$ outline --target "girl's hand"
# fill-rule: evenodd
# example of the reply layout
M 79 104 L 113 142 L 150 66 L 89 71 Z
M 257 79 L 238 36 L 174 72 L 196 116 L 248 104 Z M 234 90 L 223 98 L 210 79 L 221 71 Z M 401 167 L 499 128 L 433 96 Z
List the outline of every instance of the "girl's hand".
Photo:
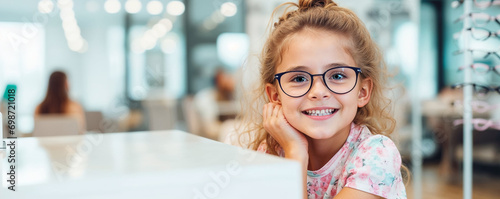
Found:
M 308 156 L 308 143 L 305 135 L 300 132 L 290 125 L 286 119 L 283 113 L 282 106 L 278 104 L 272 103 L 268 103 L 264 105 L 263 112 L 263 126 L 266 131 L 278 142 L 285 152 L 287 158 L 295 159 L 301 161 Z
M 300 132 L 290 125 L 286 119 L 283 113 L 281 105 L 273 103 L 268 103 L 264 105 L 263 112 L 263 126 L 266 131 L 278 142 L 283 149 L 285 153 L 285 158 L 292 159 L 300 162 L 302 169 L 302 176 L 303 198 L 307 199 L 307 167 L 309 159 L 308 152 L 308 143 L 305 135 Z

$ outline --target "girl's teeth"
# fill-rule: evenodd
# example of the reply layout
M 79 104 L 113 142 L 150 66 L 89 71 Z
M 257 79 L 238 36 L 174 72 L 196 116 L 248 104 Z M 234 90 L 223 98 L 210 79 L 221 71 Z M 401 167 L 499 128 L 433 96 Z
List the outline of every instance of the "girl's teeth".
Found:
M 333 114 L 334 110 L 335 109 L 324 109 L 322 110 L 308 110 L 307 113 L 308 115 L 315 116 L 321 116 Z

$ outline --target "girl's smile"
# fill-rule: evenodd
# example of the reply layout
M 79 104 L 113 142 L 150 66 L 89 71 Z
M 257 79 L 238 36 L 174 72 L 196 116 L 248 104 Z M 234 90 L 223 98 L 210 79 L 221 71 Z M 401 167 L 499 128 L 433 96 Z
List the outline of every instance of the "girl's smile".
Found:
M 325 120 L 331 118 L 338 110 L 338 109 L 330 107 L 315 107 L 317 108 L 312 108 L 302 111 L 302 113 L 306 115 L 310 118 L 314 120 Z

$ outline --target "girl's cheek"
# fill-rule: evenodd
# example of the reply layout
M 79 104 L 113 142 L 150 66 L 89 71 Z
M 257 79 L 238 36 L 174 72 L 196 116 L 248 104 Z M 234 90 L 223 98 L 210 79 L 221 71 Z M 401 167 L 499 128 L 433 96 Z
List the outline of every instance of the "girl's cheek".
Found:
M 285 117 L 286 119 L 288 115 L 289 117 L 290 115 L 290 108 L 286 106 L 284 105 L 286 104 L 282 104 L 282 110 Z
M 282 110 L 285 117 L 285 119 L 288 115 L 290 117 L 294 115 L 298 108 L 298 103 L 292 100 L 281 98 L 282 99 L 281 102 Z

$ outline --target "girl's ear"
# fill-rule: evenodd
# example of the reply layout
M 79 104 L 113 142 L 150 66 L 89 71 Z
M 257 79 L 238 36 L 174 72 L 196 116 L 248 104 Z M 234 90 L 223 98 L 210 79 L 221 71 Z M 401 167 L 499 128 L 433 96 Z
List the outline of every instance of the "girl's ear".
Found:
M 281 104 L 281 102 L 279 98 L 279 94 L 277 89 L 276 86 L 270 83 L 267 83 L 266 86 L 265 90 L 269 100 L 273 103 Z
M 373 80 L 372 82 L 371 78 L 364 78 L 360 83 L 360 88 L 358 96 L 358 107 L 362 107 L 366 105 L 369 101 L 371 96 L 371 94 L 373 87 Z

